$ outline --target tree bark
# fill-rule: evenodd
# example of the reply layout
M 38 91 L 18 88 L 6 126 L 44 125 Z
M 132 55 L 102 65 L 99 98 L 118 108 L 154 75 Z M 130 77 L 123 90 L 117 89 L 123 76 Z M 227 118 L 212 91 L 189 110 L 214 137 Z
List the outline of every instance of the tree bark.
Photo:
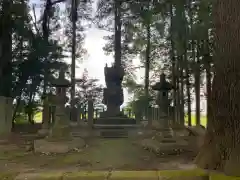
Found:
M 71 110 L 70 117 L 71 121 L 77 121 L 76 113 L 75 102 L 75 88 L 76 80 L 75 76 L 76 60 L 76 30 L 77 12 L 77 5 L 76 0 L 72 0 L 72 54 L 71 71 L 71 104 Z
M 114 40 L 115 44 L 114 46 L 115 58 L 114 56 L 115 60 L 115 63 L 116 67 L 120 67 L 122 65 L 121 62 L 122 51 L 120 50 L 122 49 L 121 46 L 121 39 L 122 35 L 121 30 L 122 30 L 121 13 L 121 0 L 115 0 L 115 10 L 114 14 L 115 18 L 115 42 Z
M 150 28 L 150 24 L 148 23 L 146 28 L 147 30 L 147 40 L 146 53 L 145 68 L 145 87 L 144 85 L 145 96 L 148 97 L 149 95 L 149 78 L 150 62 L 150 44 L 151 46 L 150 41 L 151 35 Z
M 187 64 L 186 71 L 186 83 L 187 99 L 187 107 L 188 111 L 187 109 L 188 119 L 188 126 L 192 126 L 192 120 L 191 115 L 192 111 L 191 106 L 191 85 L 189 79 L 190 74 L 189 73 L 189 68 Z
M 206 95 L 207 99 L 206 97 L 207 102 L 207 126 L 209 126 L 209 122 L 208 119 L 210 119 L 210 114 L 209 116 L 210 108 L 211 93 L 212 89 L 212 67 L 211 69 L 212 62 L 212 58 L 210 54 L 209 41 L 209 37 L 207 37 L 207 39 L 204 43 L 206 51 L 203 58 L 205 66 L 206 74 Z
M 206 82 L 207 98 L 207 126 L 209 126 L 209 122 L 208 119 L 210 119 L 210 101 L 211 97 L 212 85 L 212 81 L 211 66 L 210 62 L 211 62 L 210 60 L 211 58 L 209 54 L 206 57 L 205 55 L 206 61 Z
M 194 74 L 195 80 L 194 84 L 195 88 L 195 92 L 196 106 L 196 126 L 200 126 L 200 60 L 199 47 L 198 49 L 199 44 L 197 42 L 197 56 L 195 64 L 195 70 Z
M 174 88 L 173 89 L 173 108 L 174 106 L 173 119 L 174 123 L 178 122 L 177 121 L 177 110 L 176 93 L 177 93 L 176 90 L 177 85 L 176 84 L 176 60 L 174 51 L 175 49 L 173 38 L 173 10 L 173 6 L 171 3 L 169 8 L 171 21 L 170 32 L 170 40 L 171 46 L 170 51 L 170 55 L 172 63 L 172 70 L 171 68 L 172 74 L 172 84 Z
M 48 28 L 49 20 L 49 15 L 52 5 L 51 0 L 46 0 L 45 8 L 44 10 L 42 24 L 43 37 L 46 45 L 48 49 L 49 41 L 49 26 Z M 43 89 L 43 103 L 42 118 L 43 128 L 47 128 L 48 124 L 49 106 L 48 102 L 47 101 L 47 93 L 46 95 L 47 87 L 47 75 L 48 73 L 46 69 L 44 71 Z M 48 55 L 48 53 L 46 53 L 45 56 L 45 61 L 47 61 Z
M 211 170 L 218 170 L 223 172 L 228 175 L 236 176 L 240 176 L 240 142 L 239 144 L 240 136 L 240 81 L 240 63 L 239 59 L 240 53 L 239 49 L 240 45 L 240 22 L 240 13 L 239 8 L 240 4 L 240 0 L 232 0 L 228 1 L 222 0 L 215 0 L 213 6 L 213 19 L 215 30 L 215 50 L 213 56 L 215 71 L 212 86 L 210 117 L 211 126 L 207 128 L 207 132 L 204 144 L 199 154 L 196 159 L 196 163 L 202 168 L 205 168 Z
M 149 106 L 149 101 L 148 103 L 149 97 L 149 77 L 150 65 L 150 61 L 151 45 L 151 30 L 150 21 L 149 19 L 146 25 L 147 35 L 147 41 L 146 52 L 145 69 L 145 81 L 144 88 L 146 100 L 146 110 Z M 152 118 L 149 118 L 148 123 L 149 126 L 153 125 L 152 124 Z
M 0 96 L 11 97 L 12 95 L 12 13 L 11 15 L 12 9 L 12 0 L 3 0 L 2 3 L 2 15 L 1 20 L 2 18 L 1 27 L 5 27 L 0 29 Z
M 179 92 L 180 98 L 179 96 L 180 100 L 180 104 L 179 111 L 180 111 L 179 113 L 180 117 L 179 121 L 180 119 L 180 125 L 183 126 L 184 126 L 184 113 L 185 115 L 184 110 L 184 105 L 185 107 L 184 98 L 184 74 L 183 70 L 184 72 L 184 67 L 186 62 L 184 62 L 183 55 L 179 58 L 182 60 L 178 63 L 182 64 L 180 66 L 180 78 L 179 76 L 180 81 L 179 84 L 180 82 L 180 87 Z
M 176 74 L 176 102 L 177 118 L 177 123 L 180 124 L 181 118 L 181 100 L 180 96 L 181 98 L 180 87 L 180 62 L 179 64 L 180 59 L 178 55 L 177 59 L 176 68 L 177 69 Z

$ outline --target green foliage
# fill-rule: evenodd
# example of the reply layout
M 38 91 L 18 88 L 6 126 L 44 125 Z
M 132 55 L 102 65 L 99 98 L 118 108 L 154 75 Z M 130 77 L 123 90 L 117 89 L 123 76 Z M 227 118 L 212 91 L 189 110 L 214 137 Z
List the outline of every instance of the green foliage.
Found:
M 85 69 L 83 73 L 81 78 L 77 80 L 77 86 L 76 97 L 75 102 L 76 100 L 76 105 L 79 107 L 85 108 L 87 105 L 89 97 L 90 98 L 92 98 L 94 102 L 94 106 L 96 106 L 103 103 L 101 103 L 103 97 L 102 93 L 103 87 L 97 83 L 99 82 L 97 81 L 99 80 L 90 78 L 88 74 L 88 71 Z
M 1 23 L 5 23 L 5 19 L 10 17 L 12 24 L 7 24 L 3 26 L 5 27 L 0 34 L 0 41 L 8 33 L 12 34 L 12 38 L 5 41 L 9 43 L 12 41 L 12 51 L 7 52 L 8 54 L 12 54 L 12 60 L 11 65 L 12 73 L 11 77 L 12 85 L 12 90 L 7 86 L 0 85 L 0 91 L 4 91 L 1 88 L 5 88 L 5 91 L 11 91 L 11 96 L 16 99 L 16 109 L 13 117 L 15 118 L 19 109 L 22 113 L 24 109 L 26 113 L 32 114 L 37 110 L 37 106 L 41 105 L 40 99 L 45 91 L 48 92 L 53 91 L 51 85 L 51 81 L 56 72 L 63 66 L 68 67 L 68 66 L 64 60 L 66 53 L 70 51 L 69 47 L 70 33 L 64 33 L 68 40 L 63 42 L 57 34 L 64 26 L 67 32 L 71 27 L 68 26 L 70 21 L 66 13 L 70 11 L 68 7 L 65 14 L 68 20 L 62 18 L 62 11 L 56 2 L 51 2 L 49 7 L 46 0 L 43 6 L 43 14 L 37 20 L 34 4 L 31 8 L 29 5 L 29 1 L 23 0 L 13 0 L 11 6 L 7 6 L 10 1 L 2 1 L 1 8 L 1 16 L 0 14 Z M 79 15 L 77 38 L 77 55 L 82 58 L 86 52 L 83 48 L 83 41 L 84 39 L 83 28 L 81 21 L 89 21 L 91 14 L 91 1 L 78 1 L 79 6 L 78 11 L 79 9 L 78 17 Z M 19 108 L 19 104 L 23 99 L 24 103 L 24 108 Z M 0 75 L 0 84 L 5 82 L 2 79 L 6 77 Z M 7 25 L 11 27 L 12 31 L 7 32 Z M 7 12 L 12 14 L 10 16 L 6 16 Z M 5 58 L 6 62 L 10 60 Z M 33 15 L 29 12 L 32 11 Z

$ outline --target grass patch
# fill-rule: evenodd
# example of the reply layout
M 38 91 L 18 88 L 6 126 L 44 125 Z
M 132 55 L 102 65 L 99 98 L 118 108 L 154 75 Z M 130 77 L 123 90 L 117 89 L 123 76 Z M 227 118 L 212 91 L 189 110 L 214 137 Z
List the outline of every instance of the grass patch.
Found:
M 37 112 L 34 117 L 35 124 L 36 123 L 41 123 L 42 121 L 42 112 Z
M 16 172 L 0 172 L 0 179 L 3 180 L 9 180 L 7 179 L 11 180 L 15 179 L 17 177 L 18 173 Z
M 205 128 L 207 124 L 207 117 L 205 116 L 201 116 L 200 119 L 201 126 L 202 124 Z M 191 118 L 192 122 L 192 126 L 196 126 L 196 118 L 195 114 L 192 114 Z M 188 116 L 185 116 L 185 125 L 188 125 Z
M 37 112 L 34 117 L 35 124 L 36 123 L 41 123 L 42 121 L 42 112 Z M 207 118 L 208 117 L 204 116 L 199 117 L 202 119 L 200 119 L 201 125 L 203 125 L 205 128 L 207 123 Z M 192 114 L 192 125 L 195 126 L 196 124 L 196 118 L 195 114 Z M 26 123 L 27 121 L 23 119 L 19 120 L 18 118 L 17 123 L 21 124 L 19 123 Z M 188 116 L 185 116 L 185 125 L 189 124 L 188 123 Z M 87 119 L 87 116 L 86 117 Z
M 93 179 L 105 179 L 109 174 L 109 179 L 133 179 L 139 178 L 141 179 L 145 179 L 154 178 L 159 179 L 166 178 L 170 180 L 186 179 L 190 180 L 194 180 L 199 179 L 199 177 L 207 175 L 205 174 L 207 173 L 199 169 L 194 169 L 192 170 L 178 170 L 150 171 L 112 171 L 110 174 L 109 171 L 89 171 L 67 172 L 60 172 L 62 171 L 57 172 L 51 171 L 40 173 L 31 173 L 23 175 L 23 177 L 25 177 L 44 180 L 49 179 L 47 180 L 60 179 Z M 210 180 L 240 180 L 240 177 L 224 176 L 226 175 L 212 173 L 214 174 L 210 174 Z M 0 177 L 2 177 L 1 174 Z M 5 177 L 7 176 L 2 176 Z

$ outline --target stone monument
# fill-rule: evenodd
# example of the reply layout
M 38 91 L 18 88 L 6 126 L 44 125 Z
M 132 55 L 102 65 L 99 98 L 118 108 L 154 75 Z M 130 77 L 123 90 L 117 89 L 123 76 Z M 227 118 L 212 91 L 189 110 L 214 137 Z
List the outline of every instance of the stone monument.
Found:
M 54 106 L 53 104 L 55 97 L 56 96 L 50 93 L 48 94 L 43 98 L 45 98 L 43 103 L 44 103 L 45 108 L 49 108 L 47 109 L 49 110 L 45 111 L 45 117 L 43 118 L 42 125 L 41 129 L 38 132 L 38 133 L 40 136 L 44 136 L 48 135 L 49 129 L 53 119 L 54 119 L 54 111 L 53 113 Z
M 170 102 L 168 96 L 169 91 L 173 89 L 173 87 L 170 83 L 166 81 L 166 77 L 164 73 L 163 72 L 160 76 L 160 82 L 158 82 L 154 85 L 152 87 L 153 90 L 158 91 L 158 94 L 156 102 L 159 107 L 161 116 L 162 123 L 161 123 L 162 125 L 164 136 L 171 137 L 173 136 L 172 130 L 169 125 L 169 120 L 170 116 L 169 114 Z
M 70 130 L 70 124 L 69 117 L 66 112 L 65 107 L 66 99 L 67 101 L 66 92 L 67 88 L 71 86 L 69 81 L 65 79 L 65 72 L 62 68 L 61 70 L 58 79 L 56 79 L 52 82 L 52 86 L 56 87 L 55 106 L 56 106 L 55 117 L 55 121 L 52 127 L 49 132 L 49 135 L 44 139 L 40 140 L 36 140 L 34 146 L 36 152 L 53 153 L 65 153 L 71 150 L 76 149 L 83 146 L 83 141 L 82 139 L 78 139 L 77 141 L 73 139 L 72 138 Z
M 104 69 L 105 81 L 107 88 L 104 88 L 104 97 L 103 102 L 107 107 L 106 116 L 120 116 L 120 106 L 122 105 L 123 101 L 123 92 L 122 85 L 121 85 L 124 75 L 124 71 L 122 67 L 117 67 L 113 65 L 112 67 L 107 67 L 107 63 Z
M 89 97 L 88 100 L 88 125 L 91 129 L 93 125 L 94 111 L 93 101 L 91 97 Z
M 9 135 L 7 134 L 11 133 L 12 127 L 12 115 L 13 103 L 13 99 L 9 97 L 6 97 L 0 96 L 0 115 L 1 113 L 0 122 L 0 134 L 3 135 Z
M 106 66 L 108 65 L 106 64 L 104 71 L 106 86 L 106 88 L 104 88 L 103 97 L 104 95 L 103 102 L 107 107 L 107 111 L 104 112 L 100 114 L 100 118 L 95 120 L 95 122 L 102 124 L 136 124 L 136 123 L 135 119 L 131 119 L 126 116 L 120 111 L 120 107 L 123 103 L 124 99 L 123 93 L 122 82 L 124 75 L 124 70 L 121 66 L 119 67 L 114 64 L 110 67 Z
M 60 138 L 68 138 L 69 134 L 69 117 L 66 111 L 65 104 L 67 100 L 66 93 L 67 88 L 70 87 L 70 83 L 69 81 L 65 79 L 65 72 L 61 68 L 58 79 L 56 79 L 51 83 L 53 87 L 56 87 L 55 106 L 56 106 L 55 115 L 55 122 L 53 125 L 53 126 L 50 131 L 49 137 L 58 138 L 61 136 L 63 136 Z M 62 134 L 59 136 L 60 131 Z

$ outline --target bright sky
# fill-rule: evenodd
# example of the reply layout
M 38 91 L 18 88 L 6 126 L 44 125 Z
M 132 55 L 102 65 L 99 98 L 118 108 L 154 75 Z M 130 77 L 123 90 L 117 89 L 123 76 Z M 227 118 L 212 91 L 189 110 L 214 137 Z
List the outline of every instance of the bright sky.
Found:
M 110 64 L 113 60 L 114 59 L 110 56 L 106 56 L 103 50 L 102 49 L 105 43 L 105 42 L 102 37 L 108 34 L 108 32 L 100 30 L 94 27 L 92 27 L 86 31 L 85 48 L 87 49 L 88 53 L 88 58 L 83 60 L 82 64 L 78 65 L 81 67 L 76 69 L 76 77 L 80 77 L 85 67 L 88 71 L 90 76 L 96 78 L 100 79 L 100 83 L 102 84 L 106 83 L 104 81 L 104 67 L 106 63 Z M 38 4 L 42 4 L 43 3 L 39 0 L 30 0 L 30 3 L 33 3 L 38 5 L 35 7 L 39 7 Z M 40 15 L 40 8 L 36 8 L 36 16 L 39 17 Z

